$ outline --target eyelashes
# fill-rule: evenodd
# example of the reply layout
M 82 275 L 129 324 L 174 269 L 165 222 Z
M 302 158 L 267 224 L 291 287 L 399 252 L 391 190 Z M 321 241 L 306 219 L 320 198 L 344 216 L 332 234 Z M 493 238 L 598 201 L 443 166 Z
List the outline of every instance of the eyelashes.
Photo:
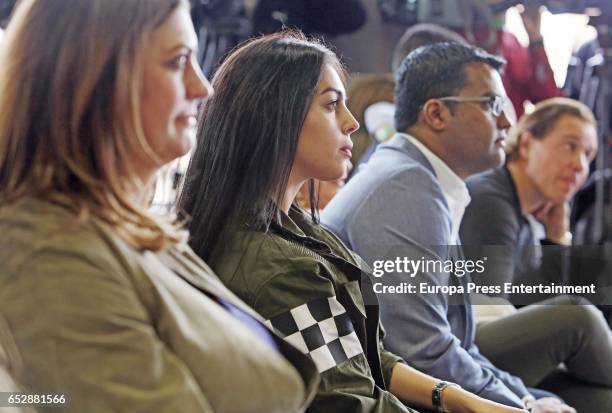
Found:
M 171 59 L 167 62 L 167 66 L 173 69 L 178 70 L 184 70 L 188 65 L 193 56 L 192 51 L 184 48 L 183 50 L 178 53 Z
M 169 62 L 171 66 L 177 69 L 184 69 L 188 63 L 189 57 L 187 54 L 181 54 L 173 59 Z
M 340 103 L 340 101 L 338 100 L 334 100 L 332 101 L 327 103 L 326 106 L 331 110 L 336 110 Z

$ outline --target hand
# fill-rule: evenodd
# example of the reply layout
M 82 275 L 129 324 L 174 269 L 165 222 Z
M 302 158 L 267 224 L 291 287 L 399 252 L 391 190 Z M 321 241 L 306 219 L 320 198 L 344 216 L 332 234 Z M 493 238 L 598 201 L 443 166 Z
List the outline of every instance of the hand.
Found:
M 552 397 L 547 397 L 536 400 L 528 401 L 526 405 L 531 413 L 576 413 L 576 410 L 557 399 Z
M 560 204 L 548 203 L 544 204 L 533 213 L 534 216 L 538 221 L 544 225 L 547 239 L 554 242 L 560 242 L 564 237 L 569 228 L 569 209 L 570 211 L 569 203 L 565 202 Z
M 536 5 L 534 6 L 528 6 L 524 7 L 521 17 L 530 42 L 538 42 L 542 41 L 541 28 L 541 6 Z

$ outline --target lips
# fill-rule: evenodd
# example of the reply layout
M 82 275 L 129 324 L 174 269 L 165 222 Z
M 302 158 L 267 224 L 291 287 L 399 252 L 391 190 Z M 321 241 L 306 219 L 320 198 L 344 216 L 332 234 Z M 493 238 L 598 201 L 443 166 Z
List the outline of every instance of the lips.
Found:
M 507 145 L 506 144 L 506 138 L 505 136 L 501 136 L 496 139 L 495 139 L 494 143 L 503 146 Z
M 568 196 L 573 195 L 577 190 L 579 186 L 580 182 L 579 178 L 573 178 L 570 177 L 566 178 L 560 178 L 559 180 L 562 184 L 564 189 L 563 190 L 567 197 Z
M 572 188 L 576 186 L 578 181 L 574 178 L 561 178 L 561 181 L 567 185 Z
M 341 148 L 340 151 L 342 153 L 350 159 L 352 157 L 352 153 L 353 143 L 346 145 Z
M 197 115 L 193 114 L 186 114 L 178 117 L 178 120 L 184 123 L 189 127 L 195 127 L 197 124 Z

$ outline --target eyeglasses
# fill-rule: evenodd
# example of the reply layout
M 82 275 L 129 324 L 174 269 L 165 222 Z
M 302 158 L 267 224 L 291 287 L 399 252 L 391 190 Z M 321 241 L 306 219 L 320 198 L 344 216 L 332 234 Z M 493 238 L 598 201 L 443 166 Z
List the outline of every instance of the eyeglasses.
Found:
M 451 96 L 436 98 L 441 101 L 460 102 L 487 102 L 491 112 L 495 117 L 499 117 L 502 113 L 506 98 L 498 95 L 492 96 Z

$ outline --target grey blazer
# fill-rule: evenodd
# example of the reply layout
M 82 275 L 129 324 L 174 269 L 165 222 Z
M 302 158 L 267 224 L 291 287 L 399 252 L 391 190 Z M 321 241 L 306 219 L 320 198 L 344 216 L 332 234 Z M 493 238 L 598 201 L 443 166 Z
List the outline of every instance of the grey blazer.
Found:
M 41 201 L 27 199 L 0 209 L 0 345 L 8 351 L 10 374 L 30 392 L 64 394 L 68 402 L 60 412 L 200 412 L 297 412 L 305 410 L 318 384 L 318 376 L 312 362 L 298 351 L 273 334 L 278 350 L 273 348 L 218 304 L 217 299 L 230 303 L 260 321 L 260 317 L 227 289 L 204 263 L 186 246 L 172 248 L 164 252 L 138 251 L 119 238 L 114 230 L 95 217 L 79 223 L 74 213 L 65 208 Z
M 430 163 L 417 147 L 401 136 L 396 136 L 387 143 L 379 146 L 370 159 L 326 207 L 321 216 L 322 223 L 335 232 L 371 265 L 377 260 L 407 257 L 412 260 L 446 260 L 460 257 L 461 251 L 457 248 L 449 248 L 451 237 L 451 219 L 447 202 Z M 433 376 L 458 383 L 467 390 L 494 401 L 515 406 L 523 406 L 520 397 L 528 393 L 520 379 L 496 368 L 479 351 L 475 343 L 475 325 L 469 295 L 453 296 L 458 300 L 451 302 L 447 294 L 378 294 L 381 310 L 381 319 L 387 331 L 385 342 L 387 348 L 405 359 L 408 364 Z M 460 278 L 446 274 L 422 272 L 413 279 L 418 287 L 421 281 L 429 284 L 466 283 L 469 277 Z M 390 273 L 379 280 L 386 285 L 398 285 L 409 280 L 405 273 Z

